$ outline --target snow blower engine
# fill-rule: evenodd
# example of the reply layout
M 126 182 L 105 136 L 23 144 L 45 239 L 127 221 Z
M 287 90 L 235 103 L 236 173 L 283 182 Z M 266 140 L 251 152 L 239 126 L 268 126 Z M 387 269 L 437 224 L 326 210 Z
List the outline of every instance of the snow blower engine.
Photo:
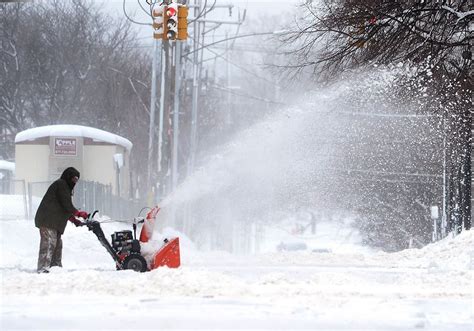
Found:
M 154 269 L 160 266 L 167 266 L 173 268 L 180 267 L 179 237 L 171 240 L 165 239 L 164 244 L 153 256 L 150 265 L 147 265 L 147 260 L 141 255 L 141 246 L 140 241 L 147 242 L 151 236 L 156 215 L 160 208 L 155 208 L 146 217 L 133 222 L 133 232 L 130 230 L 126 230 L 114 232 L 111 236 L 111 244 L 106 238 L 102 229 L 99 221 L 93 219 L 98 210 L 89 215 L 83 224 L 87 226 L 89 230 L 95 234 L 100 242 L 115 261 L 117 270 L 122 270 L 129 269 L 140 272 L 143 272 Z M 140 240 L 138 240 L 136 234 L 137 224 L 145 223 L 141 230 Z

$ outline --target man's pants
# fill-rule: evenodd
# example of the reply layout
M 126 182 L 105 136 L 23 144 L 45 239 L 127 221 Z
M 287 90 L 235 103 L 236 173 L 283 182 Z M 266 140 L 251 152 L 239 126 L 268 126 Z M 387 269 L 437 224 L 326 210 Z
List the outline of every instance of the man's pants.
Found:
M 62 267 L 62 243 L 61 234 L 56 230 L 44 227 L 40 227 L 40 244 L 38 261 L 37 272 L 48 272 L 51 266 L 56 266 Z

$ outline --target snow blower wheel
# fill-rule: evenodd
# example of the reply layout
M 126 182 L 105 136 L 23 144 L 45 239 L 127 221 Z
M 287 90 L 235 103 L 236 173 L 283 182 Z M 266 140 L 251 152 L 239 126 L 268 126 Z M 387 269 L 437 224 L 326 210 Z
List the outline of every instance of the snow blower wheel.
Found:
M 125 230 L 114 232 L 111 236 L 111 242 L 108 241 L 101 227 L 101 223 L 93 218 L 98 211 L 96 210 L 92 213 L 88 215 L 85 221 L 79 224 L 84 225 L 97 236 L 98 240 L 107 251 L 113 259 L 117 270 L 133 270 L 137 272 L 145 272 L 163 266 L 167 266 L 171 268 L 176 268 L 180 266 L 179 238 L 174 238 L 171 240 L 165 239 L 164 244 L 159 250 L 154 253 L 149 266 L 146 260 L 141 254 L 141 246 L 140 242 L 148 242 L 153 231 L 153 220 L 160 208 L 154 207 L 147 215 L 146 219 L 141 218 L 135 219 L 132 224 L 134 231 Z M 137 224 L 144 224 L 140 236 L 139 241 L 136 234 Z M 147 219 L 148 223 L 144 223 Z
M 124 270 L 129 269 L 139 272 L 143 272 L 147 271 L 147 265 L 146 261 L 143 256 L 142 256 L 138 254 L 130 254 L 124 259 L 123 264 L 123 268 Z

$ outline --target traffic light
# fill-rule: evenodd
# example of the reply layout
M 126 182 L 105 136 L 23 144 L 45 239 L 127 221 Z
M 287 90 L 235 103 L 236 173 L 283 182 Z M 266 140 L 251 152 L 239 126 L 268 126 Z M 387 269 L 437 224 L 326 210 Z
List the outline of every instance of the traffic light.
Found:
M 180 40 L 186 40 L 188 36 L 187 29 L 188 25 L 187 21 L 188 11 L 188 7 L 182 5 L 178 7 L 178 34 L 177 39 Z
M 164 12 L 164 38 L 162 39 L 171 40 L 176 40 L 178 32 L 178 4 L 176 3 L 171 3 L 165 7 Z
M 163 15 L 164 11 L 164 7 L 162 6 L 154 6 L 153 10 L 152 11 L 153 23 L 154 35 L 154 39 L 162 39 L 164 35 L 164 17 Z
M 153 20 L 154 36 L 155 39 L 172 40 L 186 40 L 188 35 L 187 30 L 187 25 L 188 7 L 184 5 L 178 5 L 175 1 L 167 5 L 155 6 L 152 11 Z

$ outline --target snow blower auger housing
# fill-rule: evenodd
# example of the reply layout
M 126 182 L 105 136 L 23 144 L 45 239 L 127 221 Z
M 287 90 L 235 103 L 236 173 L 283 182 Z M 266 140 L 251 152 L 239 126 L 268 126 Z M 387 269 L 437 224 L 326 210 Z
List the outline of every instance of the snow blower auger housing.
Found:
M 161 266 L 167 266 L 171 268 L 176 268 L 180 266 L 179 238 L 174 238 L 171 240 L 165 239 L 164 244 L 159 250 L 154 253 L 149 264 L 141 252 L 141 243 L 148 242 L 152 236 L 154 224 L 154 220 L 160 208 L 155 207 L 148 213 L 146 218 L 139 219 L 135 219 L 133 223 L 133 232 L 130 230 L 126 230 L 114 232 L 111 236 L 111 243 L 107 240 L 101 227 L 100 222 L 93 219 L 95 215 L 98 211 L 97 210 L 90 214 L 83 224 L 96 235 L 99 241 L 115 261 L 117 270 L 123 270 L 130 269 L 139 272 L 143 272 L 151 270 Z M 137 240 L 136 234 L 137 224 L 144 223 L 140 236 L 140 240 Z

